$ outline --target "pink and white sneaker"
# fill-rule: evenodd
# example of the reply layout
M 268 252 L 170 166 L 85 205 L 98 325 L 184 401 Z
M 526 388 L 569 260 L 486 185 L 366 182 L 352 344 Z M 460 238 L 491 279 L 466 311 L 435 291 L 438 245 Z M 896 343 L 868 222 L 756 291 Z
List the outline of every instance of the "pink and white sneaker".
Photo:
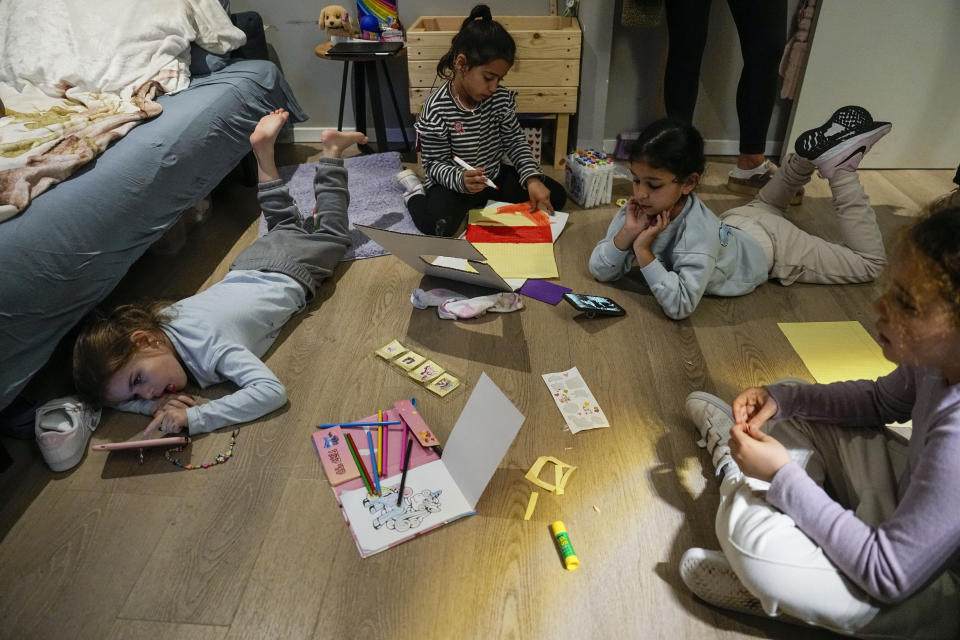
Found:
M 35 420 L 35 432 L 37 443 L 46 462 L 53 471 L 65 471 L 77 465 L 83 457 L 92 432 L 99 424 L 102 411 L 74 396 L 68 396 L 49 401 L 37 409 Z
M 826 179 L 832 178 L 839 172 L 855 172 L 861 160 L 877 141 L 892 129 L 892 123 L 875 121 L 865 108 L 857 106 L 846 106 L 835 111 L 828 121 L 819 127 L 806 131 L 799 136 L 795 143 L 795 153 L 816 165 L 821 176 Z

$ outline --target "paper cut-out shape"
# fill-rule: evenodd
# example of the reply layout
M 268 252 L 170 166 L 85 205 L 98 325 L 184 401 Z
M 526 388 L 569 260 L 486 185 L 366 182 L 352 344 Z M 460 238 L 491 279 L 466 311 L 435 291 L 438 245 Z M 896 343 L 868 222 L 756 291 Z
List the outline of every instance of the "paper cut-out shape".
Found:
M 455 377 L 445 373 L 429 383 L 427 387 L 430 391 L 442 397 L 443 397 L 459 386 L 459 380 Z
M 528 501 L 528 504 L 523 518 L 526 522 L 531 518 L 536 506 L 539 494 L 535 491 L 532 491 Z
M 412 371 L 425 361 L 425 357 L 412 351 L 408 351 L 400 357 L 394 360 L 393 363 L 408 371 Z
M 563 495 L 565 487 L 572 473 L 577 467 L 565 463 L 552 456 L 540 456 L 531 467 L 525 476 L 525 478 L 534 484 L 548 491 L 554 492 L 557 495 Z M 553 484 L 540 479 L 540 475 L 543 468 L 548 463 L 555 464 L 554 480 Z
M 394 340 L 374 352 L 378 355 L 378 356 L 386 360 L 390 360 L 398 356 L 408 350 L 399 341 Z

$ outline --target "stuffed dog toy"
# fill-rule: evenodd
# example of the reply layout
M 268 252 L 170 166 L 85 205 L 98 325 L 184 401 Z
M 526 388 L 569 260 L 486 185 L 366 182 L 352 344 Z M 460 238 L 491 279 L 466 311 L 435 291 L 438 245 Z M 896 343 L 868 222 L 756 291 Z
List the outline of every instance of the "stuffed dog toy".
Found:
M 330 36 L 338 36 L 351 37 L 355 35 L 359 32 L 350 21 L 350 17 L 346 9 L 339 5 L 328 5 L 322 9 L 318 22 L 319 27 L 326 30 Z

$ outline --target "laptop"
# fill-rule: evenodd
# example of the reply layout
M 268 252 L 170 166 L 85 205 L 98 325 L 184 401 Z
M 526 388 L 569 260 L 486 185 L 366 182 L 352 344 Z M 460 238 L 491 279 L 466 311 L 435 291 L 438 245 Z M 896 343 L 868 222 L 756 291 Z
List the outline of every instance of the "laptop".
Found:
M 326 55 L 331 56 L 358 56 L 379 55 L 388 56 L 396 54 L 399 50 L 403 48 L 403 42 L 394 41 L 384 42 L 341 42 L 334 45 L 330 48 Z

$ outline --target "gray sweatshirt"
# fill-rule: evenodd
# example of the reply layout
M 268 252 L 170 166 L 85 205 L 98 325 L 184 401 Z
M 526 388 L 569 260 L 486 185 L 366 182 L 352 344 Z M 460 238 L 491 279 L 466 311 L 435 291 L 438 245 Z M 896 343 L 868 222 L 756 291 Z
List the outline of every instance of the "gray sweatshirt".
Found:
M 640 270 L 665 314 L 672 319 L 684 319 L 694 311 L 703 295 L 736 296 L 751 292 L 768 279 L 768 266 L 760 245 L 743 231 L 724 224 L 692 193 L 682 211 L 653 242 L 650 250 L 658 258 Z M 620 251 L 612 241 L 625 224 L 627 205 L 623 206 L 610 223 L 605 238 L 598 243 L 590 256 L 589 269 L 597 280 L 606 282 L 619 279 L 633 267 L 635 255 L 632 249 Z
M 958 570 L 957 557 L 960 546 L 960 384 L 950 385 L 938 370 L 904 365 L 877 381 L 863 380 L 820 385 L 771 385 L 768 389 L 780 407 L 775 418 L 798 418 L 814 423 L 847 427 L 875 427 L 912 418 L 913 426 L 909 444 L 907 465 L 897 483 L 897 505 L 892 517 L 875 528 L 858 519 L 853 511 L 837 503 L 793 461 L 776 472 L 765 500 L 791 517 L 849 579 L 871 596 L 884 603 L 901 603 L 946 569 Z

